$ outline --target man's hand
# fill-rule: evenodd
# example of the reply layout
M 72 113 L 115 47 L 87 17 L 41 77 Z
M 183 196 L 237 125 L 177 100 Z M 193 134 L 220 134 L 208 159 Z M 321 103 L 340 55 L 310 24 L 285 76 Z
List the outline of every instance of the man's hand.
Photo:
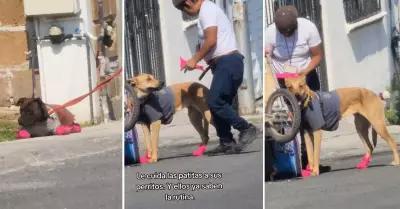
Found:
M 299 76 L 306 76 L 308 74 L 308 70 L 303 70 L 299 72 L 298 75 Z
M 187 61 L 183 68 L 183 69 L 191 71 L 194 69 L 195 69 L 196 65 L 197 65 L 198 61 L 196 61 L 193 57 Z

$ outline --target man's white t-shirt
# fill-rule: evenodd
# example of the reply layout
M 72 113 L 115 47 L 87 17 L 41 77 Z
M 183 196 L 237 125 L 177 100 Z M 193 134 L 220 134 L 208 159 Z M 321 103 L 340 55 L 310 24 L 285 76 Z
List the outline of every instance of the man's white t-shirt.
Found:
M 203 60 L 208 61 L 218 56 L 237 50 L 235 36 L 231 22 L 221 8 L 214 3 L 207 0 L 202 3 L 201 8 L 199 14 L 197 28 L 198 26 L 198 34 L 201 44 L 203 44 L 205 40 L 204 30 L 210 27 L 217 26 L 217 40 L 216 44 L 209 52 Z
M 304 18 L 297 18 L 298 24 L 298 28 L 295 32 L 291 37 L 286 37 L 277 31 L 275 24 L 271 24 L 266 30 L 265 35 L 265 48 L 267 52 L 271 54 L 271 61 L 272 59 L 271 67 L 275 73 L 284 73 L 284 66 L 287 65 L 299 68 L 301 70 L 305 69 L 311 61 L 311 57 L 310 48 L 319 45 L 321 42 L 320 34 L 315 24 L 309 20 Z

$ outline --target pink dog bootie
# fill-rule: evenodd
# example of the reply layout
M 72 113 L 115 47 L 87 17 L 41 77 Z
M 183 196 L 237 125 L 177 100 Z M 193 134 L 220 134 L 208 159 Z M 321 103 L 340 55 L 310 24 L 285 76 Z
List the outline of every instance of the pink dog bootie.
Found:
M 303 169 L 301 172 L 301 174 L 303 178 L 306 178 L 311 176 L 312 170 L 309 163 L 308 165 L 307 163 L 306 169 Z
M 80 133 L 81 132 L 81 128 L 80 124 L 73 124 L 72 126 L 71 133 Z
M 16 139 L 25 139 L 30 138 L 30 133 L 28 131 L 24 130 L 20 130 L 16 132 Z
M 60 126 L 58 127 L 57 127 L 55 132 L 56 132 L 57 135 L 68 135 L 70 133 L 70 129 L 64 126 Z
M 366 155 L 363 156 L 365 157 L 363 157 L 361 162 L 355 167 L 358 169 L 364 169 L 368 168 L 368 166 L 371 160 L 371 157 Z
M 145 155 L 140 157 L 140 163 L 144 163 L 142 164 L 148 163 L 148 160 L 151 158 L 148 156 L 148 152 L 145 152 Z
M 207 146 L 205 145 L 200 145 L 197 150 L 196 150 L 191 154 L 194 156 L 203 156 L 204 153 L 207 148 Z

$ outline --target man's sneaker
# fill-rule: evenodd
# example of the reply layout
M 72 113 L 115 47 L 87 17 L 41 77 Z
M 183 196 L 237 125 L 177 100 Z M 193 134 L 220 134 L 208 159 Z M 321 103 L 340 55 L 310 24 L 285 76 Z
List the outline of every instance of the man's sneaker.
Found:
M 253 124 L 249 124 L 250 126 L 250 127 L 240 132 L 239 137 L 239 142 L 236 147 L 236 151 L 240 151 L 244 149 L 255 140 L 257 133 L 257 129 Z
M 235 150 L 236 144 L 237 143 L 233 143 L 234 142 L 230 143 L 223 143 L 219 145 L 215 148 L 207 152 L 207 153 L 212 155 L 224 153 L 225 154 L 233 154 L 237 153 L 236 148 Z

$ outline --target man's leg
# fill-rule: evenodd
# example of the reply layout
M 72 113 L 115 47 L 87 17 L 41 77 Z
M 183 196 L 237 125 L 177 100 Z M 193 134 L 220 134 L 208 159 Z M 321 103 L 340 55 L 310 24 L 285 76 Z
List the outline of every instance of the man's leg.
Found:
M 238 115 L 231 105 L 234 97 L 237 93 L 237 91 L 243 80 L 243 57 L 238 54 L 233 54 L 221 58 L 216 65 L 216 69 L 214 71 L 214 75 L 210 90 L 210 94 L 208 100 L 208 104 L 212 114 L 217 116 L 217 120 L 221 119 L 225 122 L 223 126 L 217 128 L 217 133 L 220 138 L 227 136 L 231 136 L 230 127 L 231 126 L 240 131 L 239 147 L 237 148 L 241 149 L 254 140 L 256 131 L 254 126 L 249 123 Z M 223 128 L 229 124 L 229 130 L 225 128 Z M 221 131 L 218 133 L 218 129 Z

